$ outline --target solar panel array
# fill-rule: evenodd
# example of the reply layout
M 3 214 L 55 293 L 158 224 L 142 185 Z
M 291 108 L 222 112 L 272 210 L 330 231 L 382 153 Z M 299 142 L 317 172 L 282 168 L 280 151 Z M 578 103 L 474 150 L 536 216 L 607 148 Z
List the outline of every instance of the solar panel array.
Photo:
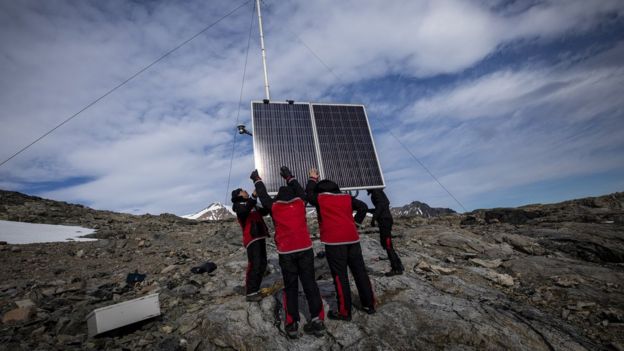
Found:
M 288 166 L 304 185 L 308 170 L 313 167 L 319 169 L 321 179 L 329 179 L 334 181 L 344 190 L 352 190 L 384 187 L 385 185 L 365 110 L 363 105 L 346 105 L 310 103 L 274 103 L 252 102 L 252 115 L 255 164 L 270 193 L 276 193 L 280 186 L 285 184 L 278 171 L 281 165 Z

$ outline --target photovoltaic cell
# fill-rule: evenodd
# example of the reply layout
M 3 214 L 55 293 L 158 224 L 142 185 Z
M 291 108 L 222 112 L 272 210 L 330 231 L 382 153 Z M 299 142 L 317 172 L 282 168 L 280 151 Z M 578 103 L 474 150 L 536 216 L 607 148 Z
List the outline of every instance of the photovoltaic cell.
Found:
M 348 105 L 296 103 L 297 104 L 252 102 L 252 115 L 255 164 L 270 193 L 276 193 L 280 186 L 285 184 L 278 171 L 281 165 L 287 165 L 304 185 L 309 169 L 313 167 L 319 169 L 321 179 L 329 179 L 334 181 L 344 190 L 376 188 L 385 186 L 364 106 L 360 105 Z
M 319 104 L 312 103 L 312 107 L 318 140 L 318 144 L 323 167 L 324 178 L 334 180 L 343 190 L 382 187 L 384 182 L 364 106 L 358 105 L 341 105 Z
M 286 184 L 279 174 L 279 168 L 283 165 L 287 165 L 305 188 L 309 168 L 313 167 L 318 169 L 319 167 L 315 145 L 309 104 L 305 103 L 295 103 L 297 104 L 252 102 L 252 115 L 255 165 L 266 186 L 269 193 L 276 193 L 279 187 Z

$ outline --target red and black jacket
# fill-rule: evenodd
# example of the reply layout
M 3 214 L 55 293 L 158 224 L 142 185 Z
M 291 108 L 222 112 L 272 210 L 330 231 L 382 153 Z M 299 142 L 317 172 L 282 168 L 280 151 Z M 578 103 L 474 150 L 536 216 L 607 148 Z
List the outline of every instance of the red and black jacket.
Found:
M 268 229 L 262 217 L 269 212 L 261 208 L 257 207 L 257 201 L 252 198 L 247 198 L 249 199 L 239 202 L 235 202 L 232 207 L 237 216 L 237 219 L 243 231 L 243 246 L 246 248 L 253 242 L 257 240 L 263 239 L 269 236 Z
M 334 245 L 349 244 L 359 242 L 359 237 L 353 216 L 354 208 L 358 208 L 359 204 L 354 202 L 354 200 L 360 202 L 347 194 L 342 194 L 337 184 L 331 181 L 325 180 L 317 184 L 316 179 L 311 178 L 306 186 L 307 198 L 316 207 L 317 211 L 319 225 L 320 237 L 321 242 L 327 245 Z
M 281 186 L 276 197 L 272 199 L 268 194 L 265 185 L 261 180 L 255 181 L 255 188 L 263 207 L 269 211 L 272 217 L 275 228 L 275 234 L 274 238 L 276 245 L 277 252 L 280 254 L 287 254 L 307 250 L 312 248 L 312 243 L 307 226 L 305 203 L 305 193 L 295 178 L 291 178 L 288 182 L 288 186 Z

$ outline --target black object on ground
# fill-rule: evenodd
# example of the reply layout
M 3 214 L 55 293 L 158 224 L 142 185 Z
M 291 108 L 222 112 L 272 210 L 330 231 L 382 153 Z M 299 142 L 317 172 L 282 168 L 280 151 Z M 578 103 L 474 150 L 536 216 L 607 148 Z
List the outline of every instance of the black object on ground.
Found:
M 207 261 L 201 265 L 196 267 L 191 268 L 191 272 L 197 274 L 210 273 L 217 269 L 217 265 L 213 262 Z
M 130 273 L 127 275 L 126 282 L 129 285 L 135 285 L 145 280 L 146 274 L 142 274 L 138 273 L 138 269 L 137 271 L 136 269 L 134 273 Z

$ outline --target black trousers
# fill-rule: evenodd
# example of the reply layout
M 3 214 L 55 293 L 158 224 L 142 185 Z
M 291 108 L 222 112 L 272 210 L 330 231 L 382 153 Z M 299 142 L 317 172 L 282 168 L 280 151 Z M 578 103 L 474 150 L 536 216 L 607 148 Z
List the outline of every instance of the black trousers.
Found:
M 312 248 L 304 251 L 279 255 L 279 262 L 282 272 L 284 284 L 283 304 L 285 307 L 286 325 L 299 321 L 298 293 L 299 287 L 298 283 L 300 280 L 308 303 L 310 315 L 312 319 L 317 318 L 324 320 L 324 313 L 322 301 L 319 289 L 316 281 L 314 269 L 314 254 Z
M 260 239 L 251 243 L 247 248 L 247 252 L 248 264 L 246 274 L 246 294 L 250 294 L 259 291 L 263 276 L 267 267 L 267 256 L 265 239 Z
M 352 243 L 354 244 L 330 245 L 325 245 L 325 250 L 326 256 L 333 278 L 337 297 L 338 313 L 344 316 L 350 316 L 352 303 L 350 287 L 347 268 L 349 268 L 354 278 L 361 302 L 363 307 L 369 307 L 373 308 L 375 304 L 375 299 L 371 283 L 368 276 L 362 254 L 360 243 Z
M 380 232 L 380 238 L 381 246 L 386 250 L 391 266 L 392 270 L 404 271 L 404 268 L 400 259 L 393 247 L 392 240 L 392 234 L 391 236 L 393 221 L 384 219 L 379 219 L 378 224 Z

